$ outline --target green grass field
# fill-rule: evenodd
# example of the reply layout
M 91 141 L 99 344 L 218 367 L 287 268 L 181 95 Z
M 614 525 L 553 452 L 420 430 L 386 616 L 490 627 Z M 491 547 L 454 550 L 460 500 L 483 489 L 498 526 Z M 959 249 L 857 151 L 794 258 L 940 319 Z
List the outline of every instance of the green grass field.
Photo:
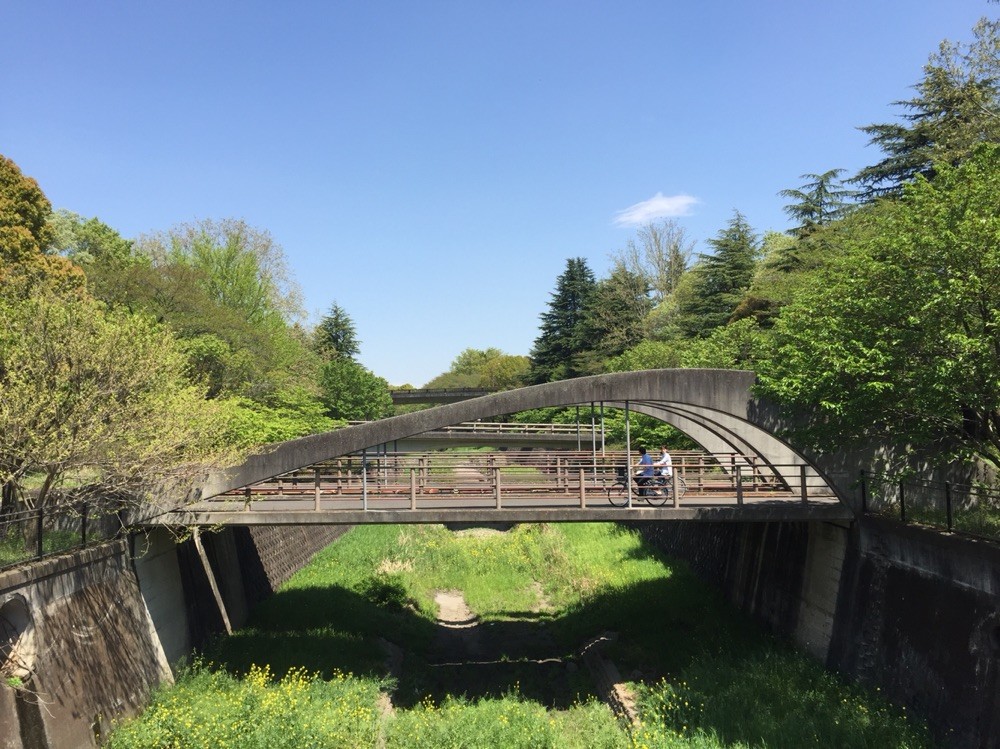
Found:
M 614 525 L 519 526 L 505 533 L 451 532 L 439 526 L 372 526 L 354 529 L 324 551 L 256 611 L 247 627 L 219 641 L 171 687 L 158 691 L 145 715 L 117 729 L 109 745 L 118 749 L 142 747 L 569 747 L 930 747 L 926 729 L 874 693 L 843 683 L 806 657 L 773 640 L 697 580 L 684 566 L 665 558 L 630 531 Z M 607 631 L 619 635 L 604 651 L 635 686 L 641 724 L 626 728 L 596 697 L 577 655 L 586 641 Z M 441 635 L 435 594 L 460 590 L 477 618 L 484 663 L 461 662 Z M 400 679 L 391 678 L 378 637 L 393 642 L 405 652 Z M 381 691 L 390 693 L 394 710 L 380 709 Z

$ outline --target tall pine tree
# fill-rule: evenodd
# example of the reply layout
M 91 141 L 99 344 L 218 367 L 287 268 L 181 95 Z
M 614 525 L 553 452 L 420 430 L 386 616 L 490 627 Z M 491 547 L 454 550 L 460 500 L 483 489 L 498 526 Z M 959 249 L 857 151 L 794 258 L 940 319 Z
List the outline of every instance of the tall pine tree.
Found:
M 851 180 L 863 186 L 866 200 L 901 193 L 902 186 L 918 175 L 933 177 L 935 163 L 960 164 L 981 142 L 1000 142 L 1000 22 L 983 19 L 974 28 L 974 40 L 967 45 L 945 41 L 924 67 L 924 79 L 914 86 L 916 97 L 894 103 L 906 110 L 900 122 L 871 124 L 861 128 L 885 154 L 885 159 L 863 169 Z
M 529 381 L 533 384 L 576 377 L 585 373 L 582 364 L 582 356 L 590 347 L 588 337 L 587 312 L 596 288 L 595 276 L 583 257 L 567 259 L 566 269 L 559 277 L 547 310 L 541 314 L 541 329 L 532 349 Z
M 695 275 L 693 293 L 681 308 L 679 325 L 687 337 L 707 337 L 714 329 L 726 325 L 751 283 L 760 251 L 760 240 L 740 211 L 735 211 L 732 220 L 708 243 L 715 251 L 711 254 L 700 254 L 698 263 L 692 271 Z
M 315 351 L 326 360 L 341 359 L 353 359 L 359 352 L 360 343 L 357 338 L 355 326 L 349 314 L 337 303 L 333 303 L 329 311 L 321 320 L 314 332 L 313 345 Z

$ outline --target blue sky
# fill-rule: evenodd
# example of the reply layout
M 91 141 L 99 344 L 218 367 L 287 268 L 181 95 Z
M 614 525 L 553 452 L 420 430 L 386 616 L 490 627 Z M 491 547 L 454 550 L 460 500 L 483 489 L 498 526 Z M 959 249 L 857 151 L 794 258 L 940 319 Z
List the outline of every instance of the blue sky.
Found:
M 800 174 L 840 167 L 852 172 L 879 159 L 857 126 L 894 119 L 892 101 L 908 97 L 929 56 L 944 38 L 968 41 L 975 21 L 1000 9 L 982 0 L 842 0 L 838 2 L 519 2 L 318 2 L 108 2 L 0 0 L 0 151 L 38 181 L 55 207 L 99 218 L 130 237 L 202 218 L 238 217 L 269 231 L 282 247 L 314 321 L 336 301 L 353 317 L 362 343 L 361 361 L 393 384 L 422 384 L 445 370 L 462 349 L 496 347 L 513 354 L 528 354 L 565 259 L 583 256 L 599 276 L 607 271 L 609 254 L 629 241 L 636 221 L 672 214 L 701 251 L 738 208 L 758 231 L 788 228 L 778 190 L 801 185 Z

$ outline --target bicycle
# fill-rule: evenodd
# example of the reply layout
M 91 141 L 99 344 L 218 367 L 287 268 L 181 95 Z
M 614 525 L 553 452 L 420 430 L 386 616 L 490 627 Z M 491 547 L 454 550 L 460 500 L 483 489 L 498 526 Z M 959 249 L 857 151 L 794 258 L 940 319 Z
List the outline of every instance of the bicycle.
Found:
M 668 500 L 673 498 L 673 490 L 672 477 L 658 476 L 646 477 L 640 476 L 634 477 L 633 496 L 646 501 L 651 506 L 663 506 Z M 617 476 L 615 480 L 607 489 L 608 499 L 611 505 L 618 507 L 628 506 L 629 496 L 625 469 L 619 467 L 616 471 Z M 683 497 L 688 487 L 683 477 L 677 475 L 678 497 Z

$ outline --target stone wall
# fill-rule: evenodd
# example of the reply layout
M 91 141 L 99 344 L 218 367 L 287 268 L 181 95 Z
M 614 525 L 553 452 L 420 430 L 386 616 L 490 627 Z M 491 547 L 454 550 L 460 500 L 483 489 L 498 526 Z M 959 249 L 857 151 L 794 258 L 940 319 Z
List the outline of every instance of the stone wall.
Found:
M 721 588 L 729 600 L 777 634 L 787 637 L 833 669 L 882 691 L 890 700 L 907 706 L 928 719 L 939 739 L 949 747 L 1000 747 L 1000 549 L 993 545 L 867 517 L 849 527 L 826 523 L 717 524 L 665 523 L 640 526 L 645 536 L 670 553 L 687 561 L 699 575 Z
M 120 541 L 0 573 L 0 607 L 24 603 L 30 615 L 30 629 L 21 636 L 32 641 L 23 654 L 30 676 L 26 676 L 23 690 L 0 689 L 0 745 L 5 749 L 30 749 L 92 746 L 107 729 L 111 718 L 141 709 L 152 686 L 171 675 L 162 649 L 156 639 L 131 566 L 126 542 Z
M 69 749 L 95 746 L 108 731 L 113 721 L 134 714 L 144 706 L 153 687 L 172 678 L 171 668 L 224 626 L 200 556 L 191 540 L 179 544 L 163 529 L 0 573 L 0 610 L 13 624 L 0 633 L 0 647 L 9 639 L 24 611 L 30 620 L 25 631 L 13 635 L 27 668 L 24 691 L 0 687 L 0 749 Z M 232 529 L 202 536 L 203 546 L 233 627 L 243 624 L 252 608 L 309 561 L 312 556 L 347 529 L 339 526 Z

